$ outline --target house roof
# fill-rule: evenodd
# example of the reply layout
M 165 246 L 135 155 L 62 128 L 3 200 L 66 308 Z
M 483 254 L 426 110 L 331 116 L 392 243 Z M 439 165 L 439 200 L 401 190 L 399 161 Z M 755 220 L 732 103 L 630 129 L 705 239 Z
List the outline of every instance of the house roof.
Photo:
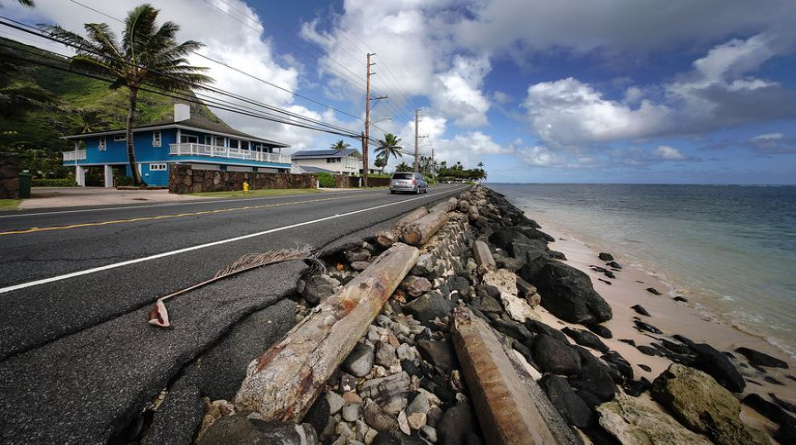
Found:
M 292 159 L 311 158 L 342 158 L 353 154 L 356 157 L 360 157 L 359 151 L 355 149 L 345 149 L 341 150 L 329 149 L 323 150 L 305 150 L 296 152 L 291 155 Z
M 135 126 L 132 132 L 138 132 L 174 128 L 189 130 L 197 130 L 223 136 L 238 138 L 270 145 L 276 147 L 289 147 L 289 145 L 283 143 L 254 136 L 244 133 L 222 124 L 209 121 L 204 119 L 194 117 L 177 122 L 171 120 L 155 122 L 143 125 Z M 90 136 L 100 136 L 118 134 L 126 131 L 123 129 L 97 132 L 66 136 L 62 137 L 64 139 L 80 139 Z
M 307 173 L 333 173 L 331 174 L 338 173 L 333 171 L 317 167 L 307 166 L 303 166 L 303 165 L 299 167 Z

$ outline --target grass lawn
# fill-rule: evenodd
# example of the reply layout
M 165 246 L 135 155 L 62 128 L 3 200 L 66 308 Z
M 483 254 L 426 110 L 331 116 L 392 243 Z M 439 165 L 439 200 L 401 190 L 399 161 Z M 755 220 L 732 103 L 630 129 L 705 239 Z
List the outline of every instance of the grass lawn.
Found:
M 289 195 L 310 194 L 321 193 L 321 191 L 316 189 L 259 189 L 257 190 L 252 190 L 247 193 L 240 191 L 207 192 L 193 193 L 191 195 L 196 196 L 200 196 L 216 198 L 234 198 L 259 197 Z
M 0 211 L 11 210 L 15 210 L 22 201 L 23 200 L 17 199 L 0 199 Z

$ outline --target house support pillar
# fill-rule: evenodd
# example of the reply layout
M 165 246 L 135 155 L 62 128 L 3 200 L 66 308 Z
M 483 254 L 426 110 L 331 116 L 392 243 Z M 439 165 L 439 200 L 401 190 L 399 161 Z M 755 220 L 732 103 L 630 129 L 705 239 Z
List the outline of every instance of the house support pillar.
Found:
M 113 170 L 111 165 L 104 165 L 104 186 L 107 188 L 113 188 L 114 184 L 113 183 Z
M 86 183 L 85 182 L 85 167 L 79 165 L 75 165 L 75 180 L 78 186 L 85 187 Z

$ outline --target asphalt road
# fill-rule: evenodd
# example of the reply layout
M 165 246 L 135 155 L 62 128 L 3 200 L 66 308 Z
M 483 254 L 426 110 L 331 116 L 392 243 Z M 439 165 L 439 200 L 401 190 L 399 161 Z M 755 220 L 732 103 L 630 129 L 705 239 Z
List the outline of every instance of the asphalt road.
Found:
M 188 363 L 220 339 L 229 328 L 249 314 L 272 307 L 290 291 L 305 266 L 300 262 L 282 263 L 222 281 L 173 302 L 168 312 L 180 323 L 174 330 L 160 331 L 144 322 L 146 311 L 158 297 L 208 279 L 244 254 L 310 245 L 316 251 L 345 236 L 395 218 L 419 206 L 455 195 L 467 188 L 460 186 L 437 186 L 426 195 L 391 195 L 385 190 L 343 192 L 236 200 L 192 202 L 104 209 L 92 209 L 0 215 L 0 389 L 0 442 L 106 442 Z

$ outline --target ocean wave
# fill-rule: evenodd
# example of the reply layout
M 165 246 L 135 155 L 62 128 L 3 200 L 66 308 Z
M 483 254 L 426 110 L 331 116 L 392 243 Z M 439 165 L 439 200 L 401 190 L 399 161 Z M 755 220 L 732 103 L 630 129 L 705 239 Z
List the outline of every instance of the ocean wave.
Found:
M 788 344 L 781 340 L 774 337 L 764 337 L 765 341 L 780 350 L 787 354 L 792 361 L 796 362 L 796 351 Z
M 736 301 L 736 298 L 728 295 L 724 295 L 722 296 L 717 298 L 718 301 Z

